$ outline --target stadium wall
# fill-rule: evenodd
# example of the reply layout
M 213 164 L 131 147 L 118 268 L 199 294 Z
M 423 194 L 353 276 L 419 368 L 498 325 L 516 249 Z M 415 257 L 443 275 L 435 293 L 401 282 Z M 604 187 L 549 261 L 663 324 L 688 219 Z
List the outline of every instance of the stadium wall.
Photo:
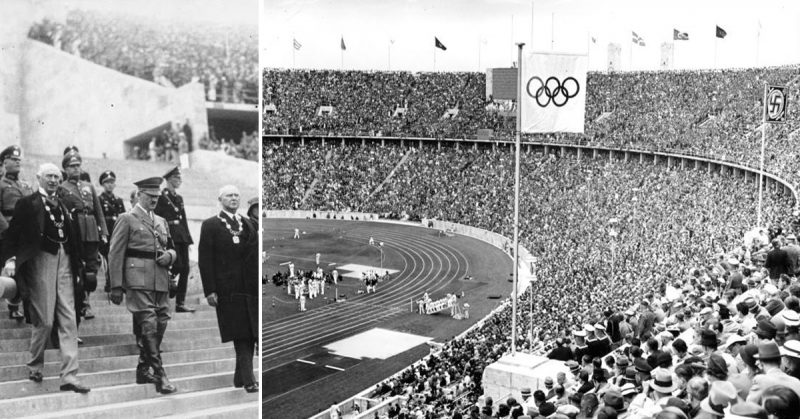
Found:
M 92 157 L 125 158 L 125 141 L 167 122 L 184 122 L 188 118 L 192 125 L 194 149 L 198 148 L 200 138 L 208 134 L 208 129 L 203 85 L 193 82 L 178 89 L 167 88 L 87 61 L 37 41 L 26 39 L 23 42 L 21 99 L 19 105 L 20 144 L 26 149 L 33 149 L 45 154 L 59 154 L 67 145 L 78 144 L 82 154 Z

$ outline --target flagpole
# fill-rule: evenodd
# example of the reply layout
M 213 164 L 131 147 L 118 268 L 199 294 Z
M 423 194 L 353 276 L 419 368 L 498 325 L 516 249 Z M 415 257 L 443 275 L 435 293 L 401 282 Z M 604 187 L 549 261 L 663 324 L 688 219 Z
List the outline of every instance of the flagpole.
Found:
M 759 18 L 758 25 L 757 39 L 756 52 L 756 66 L 758 66 L 759 62 L 760 39 L 761 25 L 760 19 Z
M 554 51 L 554 12 L 552 12 L 551 15 L 551 51 Z
M 714 58 L 714 67 L 716 70 L 717 66 L 717 58 L 718 44 L 718 40 L 719 38 L 716 33 L 716 28 L 715 30 L 715 39 Z
M 757 214 L 757 226 L 760 227 L 762 222 L 762 212 L 763 190 L 763 175 L 764 167 L 765 145 L 767 131 L 766 112 L 762 112 L 762 130 L 761 154 L 760 161 L 759 184 L 759 196 Z M 767 85 L 765 81 L 764 88 L 764 94 L 763 105 L 766 110 L 767 102 Z
M 437 49 L 436 45 L 434 45 L 433 54 L 433 72 L 436 72 L 436 49 Z
M 512 356 L 516 354 L 516 330 L 517 308 L 518 286 L 519 244 L 519 205 L 520 183 L 520 158 L 521 136 L 522 81 L 522 66 L 521 62 L 524 43 L 517 43 L 518 48 L 517 67 L 518 72 L 517 95 L 517 113 L 516 130 L 515 153 L 515 185 L 514 208 L 514 255 L 513 278 L 512 317 L 512 340 L 511 344 L 512 352 Z
M 392 46 L 391 40 L 387 46 L 387 54 L 388 58 L 387 65 L 388 69 L 386 70 L 391 71 L 391 44 Z

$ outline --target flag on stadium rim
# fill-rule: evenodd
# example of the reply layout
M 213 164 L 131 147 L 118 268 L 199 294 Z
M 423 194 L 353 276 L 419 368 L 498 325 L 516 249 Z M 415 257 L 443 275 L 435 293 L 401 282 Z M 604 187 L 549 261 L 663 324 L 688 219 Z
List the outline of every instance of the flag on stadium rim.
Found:
M 342 51 L 346 50 L 346 46 L 342 36 L 340 46 Z
M 435 37 L 435 47 L 445 51 L 447 50 L 446 46 L 439 40 L 438 41 L 438 37 Z
M 674 28 L 673 33 L 673 39 L 676 40 L 689 40 L 689 36 L 687 32 L 682 32 Z
M 644 39 L 635 32 L 632 31 L 632 42 L 639 45 L 640 46 L 646 46 Z
M 295 39 L 293 39 L 293 45 L 295 50 L 300 50 L 300 49 L 302 46 L 302 44 Z
M 519 90 L 521 119 L 520 127 L 522 133 L 584 132 L 584 126 L 588 59 L 587 55 L 540 53 L 533 52 L 522 56 L 522 82 Z
M 724 29 L 717 25 L 716 28 L 716 37 L 719 38 L 723 39 L 726 37 L 727 33 Z

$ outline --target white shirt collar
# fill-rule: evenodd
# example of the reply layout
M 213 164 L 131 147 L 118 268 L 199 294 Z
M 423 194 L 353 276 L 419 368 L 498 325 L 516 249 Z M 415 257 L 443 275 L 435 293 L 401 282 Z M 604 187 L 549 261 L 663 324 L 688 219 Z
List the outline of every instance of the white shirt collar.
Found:
M 228 216 L 229 218 L 233 220 L 234 218 L 237 222 L 240 220 L 238 214 L 234 214 L 227 211 L 223 209 L 222 212 Z
M 41 194 L 46 197 L 51 197 L 55 196 L 55 193 L 51 194 L 49 194 L 40 186 L 38 190 L 40 194 Z

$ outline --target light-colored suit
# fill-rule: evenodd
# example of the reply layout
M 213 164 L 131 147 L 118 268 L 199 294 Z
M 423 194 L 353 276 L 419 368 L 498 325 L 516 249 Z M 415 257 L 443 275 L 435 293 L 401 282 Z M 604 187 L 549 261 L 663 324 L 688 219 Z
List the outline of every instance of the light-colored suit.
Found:
M 776 368 L 767 373 L 756 375 L 753 379 L 753 383 L 746 401 L 761 404 L 762 393 L 767 389 L 773 386 L 778 385 L 789 387 L 791 389 L 800 397 L 800 380 L 785 373 Z

